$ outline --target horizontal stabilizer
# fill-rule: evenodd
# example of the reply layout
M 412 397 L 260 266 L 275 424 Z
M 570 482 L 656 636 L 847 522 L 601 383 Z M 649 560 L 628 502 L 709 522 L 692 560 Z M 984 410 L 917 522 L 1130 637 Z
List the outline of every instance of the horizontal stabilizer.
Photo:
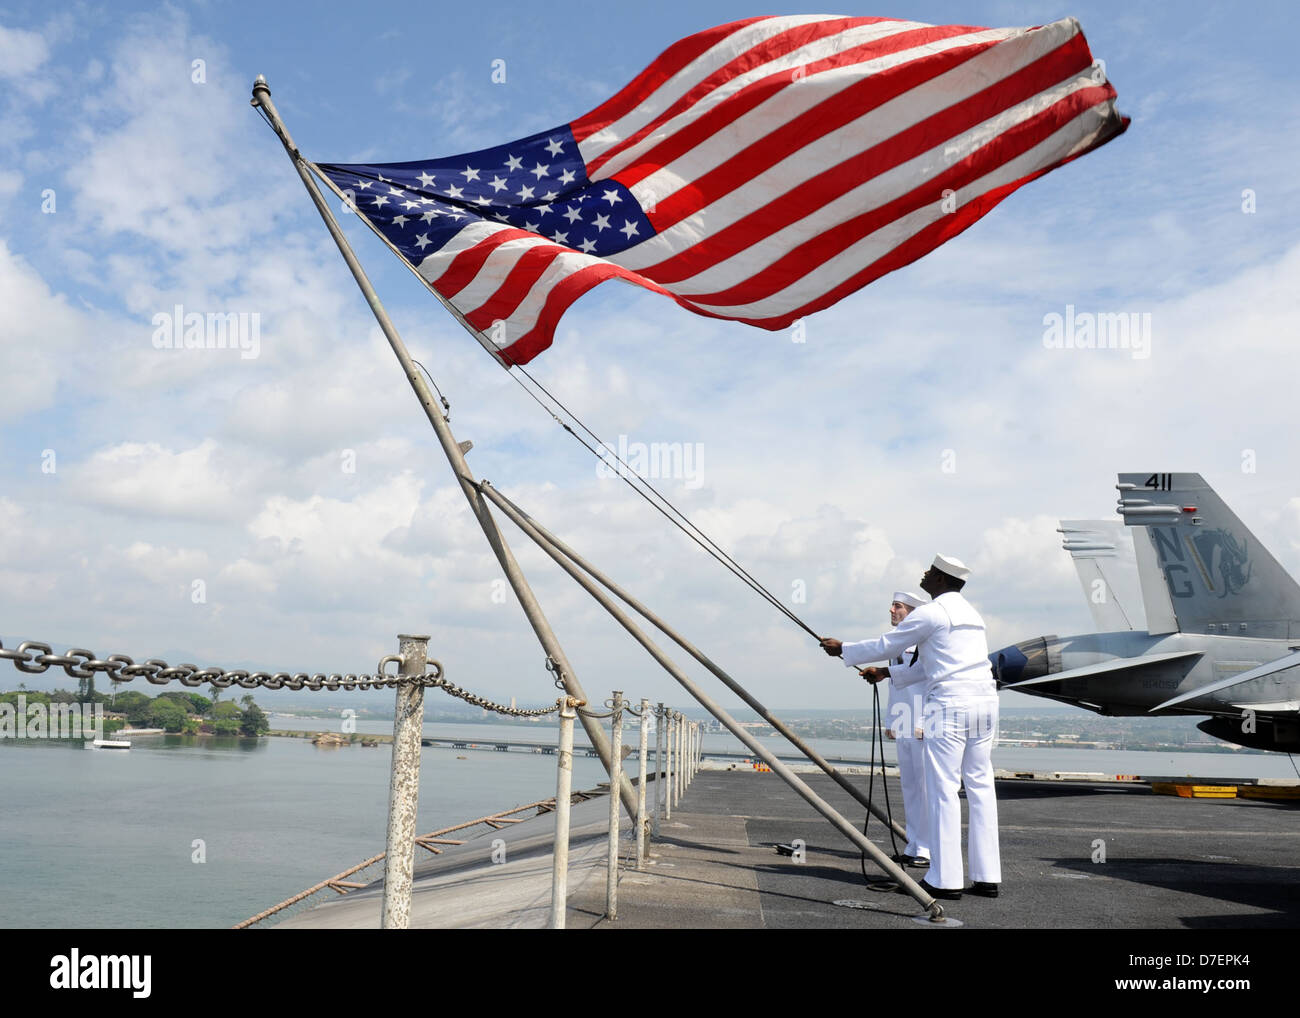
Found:
M 1265 676 L 1300 665 L 1300 651 L 1274 660 L 1251 670 L 1232 675 L 1226 678 L 1197 688 L 1163 703 L 1152 710 L 1160 710 L 1228 688 L 1235 685 Z
M 1233 704 L 1233 707 L 1239 710 L 1251 710 L 1259 714 L 1283 714 L 1300 712 L 1300 700 L 1290 700 L 1270 703 Z
M 1139 657 L 1118 658 L 1099 663 L 1050 674 L 1006 685 L 1004 689 L 1015 689 L 1024 687 L 1041 685 L 1097 675 L 1138 671 L 1159 663 L 1182 659 L 1198 658 L 1203 655 L 1198 651 L 1182 651 L 1168 653 L 1144 655 Z

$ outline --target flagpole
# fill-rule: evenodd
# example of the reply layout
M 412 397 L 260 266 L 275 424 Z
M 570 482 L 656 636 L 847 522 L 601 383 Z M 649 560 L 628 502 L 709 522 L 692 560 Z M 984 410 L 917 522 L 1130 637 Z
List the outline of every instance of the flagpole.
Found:
M 259 75 L 253 85 L 251 105 L 261 109 L 283 144 L 318 211 L 354 277 L 429 420 L 467 500 L 541 644 L 569 696 L 584 702 L 588 699 L 572 667 L 496 523 L 453 434 L 357 258 L 276 110 L 265 78 Z M 581 722 L 607 773 L 613 773 L 610 744 L 597 719 L 579 711 Z M 638 804 L 630 782 L 624 775 L 618 792 L 630 816 L 635 818 Z

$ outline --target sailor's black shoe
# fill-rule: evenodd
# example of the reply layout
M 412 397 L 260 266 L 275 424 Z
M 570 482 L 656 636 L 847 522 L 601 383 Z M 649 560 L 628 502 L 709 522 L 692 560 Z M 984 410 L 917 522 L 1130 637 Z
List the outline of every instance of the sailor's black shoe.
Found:
M 929 860 L 925 858 L 911 856 L 905 853 L 899 853 L 891 857 L 894 862 L 901 866 L 915 868 L 925 868 L 929 866 Z
M 997 898 L 999 895 L 999 885 L 995 882 L 974 882 L 968 893 L 988 898 Z
M 960 900 L 962 896 L 962 890 L 942 889 L 936 888 L 928 884 L 926 880 L 922 879 L 919 883 L 920 887 L 934 898 L 942 900 Z

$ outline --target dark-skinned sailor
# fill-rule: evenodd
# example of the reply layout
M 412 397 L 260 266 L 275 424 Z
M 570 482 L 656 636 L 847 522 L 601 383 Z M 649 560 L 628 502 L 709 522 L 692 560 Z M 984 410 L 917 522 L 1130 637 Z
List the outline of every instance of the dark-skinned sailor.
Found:
M 971 571 L 957 559 L 938 554 L 920 584 L 934 600 L 915 609 L 892 630 L 874 639 L 849 644 L 827 637 L 820 644 L 830 656 L 842 656 L 848 665 L 892 660 L 911 646 L 917 647 L 919 665 L 924 669 L 923 738 L 931 865 L 921 886 L 938 899 L 960 899 L 963 887 L 960 788 L 964 783 L 969 805 L 969 855 L 973 894 L 996 898 L 1001 880 L 996 801 L 991 757 L 998 717 L 998 698 L 990 664 L 983 620 L 961 593 Z M 893 666 L 864 669 L 863 676 L 873 683 L 889 676 Z

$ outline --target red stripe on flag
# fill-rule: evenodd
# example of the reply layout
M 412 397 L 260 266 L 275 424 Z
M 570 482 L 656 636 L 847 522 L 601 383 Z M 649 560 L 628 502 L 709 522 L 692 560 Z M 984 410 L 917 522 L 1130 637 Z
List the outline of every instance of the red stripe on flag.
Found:
M 497 247 L 509 240 L 522 238 L 535 239 L 537 234 L 517 228 L 506 228 L 491 234 L 473 246 L 453 256 L 450 266 L 432 284 L 444 297 L 451 298 L 473 280 L 487 259 Z
M 661 283 L 679 282 L 711 267 L 777 231 L 804 218 L 831 201 L 871 179 L 932 149 L 937 143 L 956 136 L 1091 65 L 1091 58 L 1080 34 L 1018 72 L 829 169 L 709 237 L 709 244 L 698 244 L 641 271 Z M 875 230 L 901 213 L 893 213 L 880 222 L 879 213 L 899 206 L 899 199 L 828 231 L 800 247 L 803 269 L 791 278 L 798 278 L 849 244 L 835 245 L 836 232 L 870 217 Z M 746 161 L 734 159 L 725 164 L 727 178 L 709 180 L 716 172 L 706 175 L 699 183 L 708 181 L 709 189 L 700 195 L 683 196 L 677 213 L 689 196 L 702 208 L 741 184 L 751 175 Z M 764 139 L 742 155 L 757 148 L 770 149 L 766 157 L 772 164 L 802 147 L 798 120 L 774 139 Z M 934 196 L 945 184 L 937 184 L 968 161 L 964 160 L 918 190 Z M 905 79 L 920 74 L 930 78 L 927 67 L 908 66 Z M 656 207 L 659 214 L 673 199 L 667 199 Z M 766 270 L 789 263 L 789 255 Z M 713 298 L 710 294 L 707 303 L 727 303 Z M 985 154 L 995 143 L 980 148 Z
M 482 332 L 498 320 L 507 320 L 544 272 L 567 249 L 557 245 L 538 245 L 526 251 L 511 269 L 495 293 L 477 309 L 466 315 L 466 320 L 476 329 Z
M 1037 178 L 1097 148 L 1123 133 L 1128 127 L 1129 117 L 1117 117 L 1117 125 L 1081 151 L 1009 183 L 984 193 L 963 205 L 955 212 L 928 226 L 855 275 L 818 298 L 787 314 L 767 319 L 746 319 L 694 309 L 708 316 L 733 320 L 770 330 L 786 328 L 802 317 L 826 308 L 885 274 L 909 264 L 967 229 L 1014 191 Z M 1109 84 L 1075 94 L 1090 97 L 1084 108 L 1115 98 L 1114 89 Z
M 1085 149 L 971 200 L 943 219 L 927 227 L 821 297 L 788 314 L 764 319 L 740 319 L 697 306 L 692 298 L 682 298 L 641 275 L 610 263 L 591 264 L 563 279 L 552 288 L 532 329 L 500 353 L 506 364 L 525 364 L 551 345 L 556 324 L 568 307 L 594 286 L 610 278 L 621 278 L 670 297 L 691 312 L 707 317 L 740 322 L 773 331 L 789 327 L 795 320 L 827 307 L 879 277 L 911 263 L 972 225 L 1016 189 L 1044 174 L 1085 154 L 1124 132 L 1129 122 L 1127 118 L 1117 118 L 1117 126 Z M 1063 123 L 1096 104 L 1115 99 L 1115 90 L 1108 84 L 1080 91 L 1005 133 L 994 144 L 1005 144 L 1007 149 L 995 163 L 1002 164 L 1041 141 L 1062 125 L 1058 121 L 1063 107 L 1075 107 Z M 930 184 L 929 191 L 932 198 L 937 184 Z M 955 164 L 952 170 L 961 170 L 963 164 Z M 1049 130 L 1042 131 L 1044 122 L 1048 122 Z M 972 162 L 974 154 L 962 163 Z
M 595 180 L 598 169 L 612 158 L 644 138 L 660 126 L 702 100 L 717 88 L 761 65 L 820 39 L 839 34 L 851 28 L 900 20 L 885 18 L 841 18 L 836 20 L 797 26 L 768 38 L 741 54 L 696 85 L 646 125 L 587 163 L 587 178 Z M 871 44 L 864 45 L 809 66 L 807 73 L 815 67 L 850 61 L 842 59 L 845 55 L 866 50 Z M 758 81 L 790 84 L 792 70 L 787 68 L 764 77 Z M 742 88 L 726 100 L 726 107 L 753 88 L 756 82 Z M 644 159 L 664 163 L 668 161 L 655 156 L 656 149 Z M 746 105 L 746 110 L 762 100 L 756 99 Z M 734 119 L 741 113 L 732 113 L 728 120 Z
M 724 321 L 733 321 L 771 331 L 787 328 L 801 318 L 826 308 L 885 274 L 906 266 L 967 229 L 1014 191 L 1043 175 L 1091 152 L 1124 133 L 1131 122 L 1129 117 L 1115 114 L 1115 121 L 1110 130 L 1104 132 L 1092 143 L 1074 154 L 1007 184 L 984 193 L 966 204 L 951 215 L 927 227 L 830 292 L 788 314 L 762 319 L 741 318 L 695 306 L 688 299 L 671 295 L 680 305 L 698 315 Z M 1112 100 L 1116 97 L 1113 87 L 1108 84 L 1098 89 Z
M 734 22 L 701 32 L 674 43 L 616 95 L 593 110 L 574 120 L 570 125 L 574 139 L 579 142 L 624 117 L 642 103 L 646 97 L 723 39 L 748 26 L 769 19 L 773 16 L 760 16 Z
M 500 355 L 507 365 L 524 364 L 551 345 L 555 326 L 568 307 L 589 290 L 609 278 L 624 278 L 645 288 L 675 299 L 674 295 L 651 281 L 620 266 L 605 262 L 583 267 L 559 281 L 550 291 L 534 326 L 518 340 L 501 350 Z
M 800 246 L 736 286 L 712 294 L 690 295 L 690 301 L 721 306 L 744 304 L 770 296 L 811 272 L 861 239 L 916 210 L 941 199 L 944 189 L 956 191 L 1031 149 L 1100 100 L 1103 89 L 1082 89 L 1002 134 L 934 179 L 895 200 L 836 226 Z
M 995 40 L 946 51 L 911 61 L 858 82 L 777 129 L 765 141 L 798 124 L 816 126 L 816 135 L 803 135 L 796 148 L 852 120 L 922 82 L 999 43 Z M 792 85 L 791 71 L 778 71 L 743 88 L 726 102 L 704 114 L 613 175 L 616 180 L 629 188 L 720 132 L 778 92 Z M 859 46 L 808 65 L 807 73 L 860 63 L 928 43 L 968 33 L 969 29 L 959 26 L 943 26 L 909 31 Z M 680 191 L 689 202 L 694 187 Z M 859 102 L 860 96 L 871 96 L 872 103 Z M 882 85 L 891 91 L 874 94 Z M 744 158 L 749 158 L 755 146 L 749 147 Z M 670 219 L 657 231 L 678 220 Z

